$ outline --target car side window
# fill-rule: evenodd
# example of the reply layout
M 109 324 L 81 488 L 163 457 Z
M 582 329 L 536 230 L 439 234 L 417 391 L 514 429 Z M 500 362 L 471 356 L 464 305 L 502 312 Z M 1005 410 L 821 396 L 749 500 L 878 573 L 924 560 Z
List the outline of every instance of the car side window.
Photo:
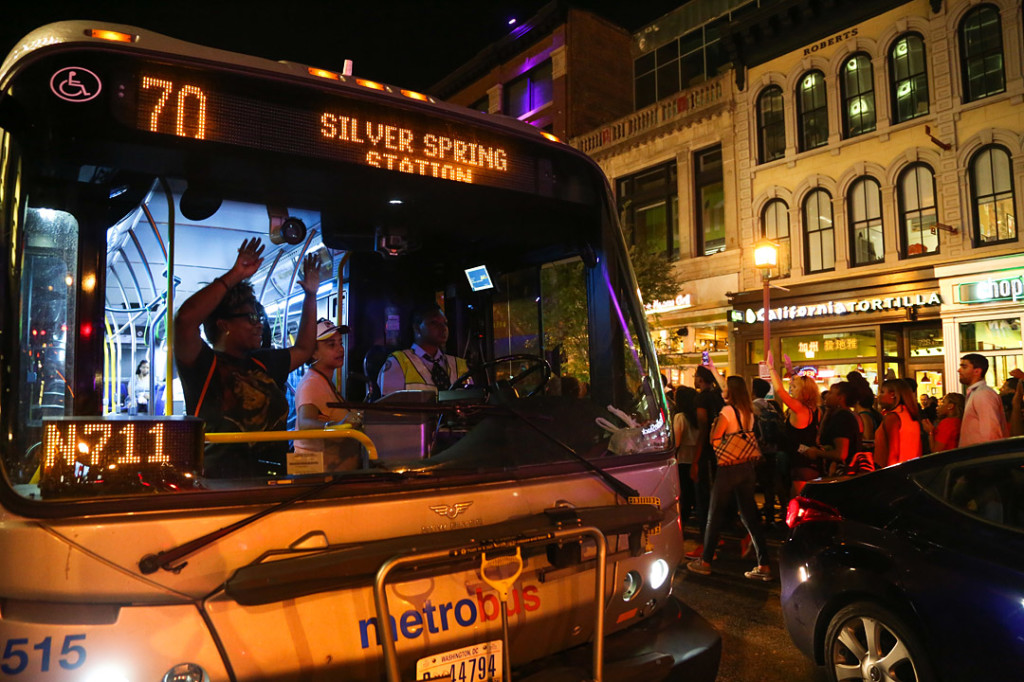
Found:
M 949 468 L 942 496 L 947 503 L 964 512 L 997 524 L 1024 530 L 1024 459 L 1014 458 L 969 463 Z

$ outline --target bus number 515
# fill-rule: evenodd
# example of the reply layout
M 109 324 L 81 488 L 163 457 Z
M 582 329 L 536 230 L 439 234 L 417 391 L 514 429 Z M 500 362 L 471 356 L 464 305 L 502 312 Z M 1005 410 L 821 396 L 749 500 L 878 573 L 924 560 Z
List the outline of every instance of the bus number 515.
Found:
M 30 659 L 37 655 L 29 652 L 38 652 L 40 672 L 49 672 L 51 667 L 51 654 L 52 642 L 51 637 L 46 637 L 30 647 L 30 640 L 26 638 L 15 638 L 7 639 L 2 653 L 0 669 L 4 675 L 18 675 L 26 671 L 29 666 Z M 86 634 L 65 635 L 57 662 L 63 670 L 73 670 L 78 668 L 86 661 L 86 648 L 81 644 L 86 638 Z

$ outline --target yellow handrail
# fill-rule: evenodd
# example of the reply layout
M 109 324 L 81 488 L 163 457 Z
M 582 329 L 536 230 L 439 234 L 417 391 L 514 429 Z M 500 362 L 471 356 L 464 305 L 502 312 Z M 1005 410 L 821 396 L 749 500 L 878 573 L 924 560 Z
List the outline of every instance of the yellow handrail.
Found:
M 277 441 L 299 439 L 317 439 L 329 440 L 345 438 L 355 439 L 365 447 L 370 461 L 378 459 L 377 450 L 371 439 L 363 432 L 353 429 L 351 425 L 343 424 L 341 425 L 329 426 L 322 430 L 316 429 L 308 429 L 289 431 L 228 432 L 205 433 L 205 439 L 206 443 L 244 443 Z

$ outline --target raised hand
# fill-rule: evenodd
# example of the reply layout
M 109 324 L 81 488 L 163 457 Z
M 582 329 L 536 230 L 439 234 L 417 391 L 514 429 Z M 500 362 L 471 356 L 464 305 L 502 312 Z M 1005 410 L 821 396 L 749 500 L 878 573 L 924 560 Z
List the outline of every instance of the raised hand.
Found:
M 250 277 L 256 273 L 263 262 L 262 254 L 265 248 L 260 238 L 253 238 L 244 240 L 238 250 L 238 254 L 235 263 L 230 270 L 238 275 L 240 280 Z
M 303 290 L 309 294 L 316 295 L 320 280 L 320 274 L 319 270 L 320 260 L 316 254 L 307 254 L 303 262 L 301 277 L 299 283 Z

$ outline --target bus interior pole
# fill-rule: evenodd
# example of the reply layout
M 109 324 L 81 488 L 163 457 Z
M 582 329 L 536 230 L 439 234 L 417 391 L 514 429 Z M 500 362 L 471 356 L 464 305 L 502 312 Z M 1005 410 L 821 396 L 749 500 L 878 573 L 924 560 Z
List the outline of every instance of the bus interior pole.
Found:
M 167 344 L 165 385 L 164 392 L 164 415 L 169 416 L 173 415 L 173 361 L 174 339 L 173 329 L 174 305 L 173 295 L 174 291 L 174 259 L 175 241 L 174 198 L 169 183 L 162 176 L 159 180 L 168 202 L 168 230 L 166 299 L 165 318 Z

